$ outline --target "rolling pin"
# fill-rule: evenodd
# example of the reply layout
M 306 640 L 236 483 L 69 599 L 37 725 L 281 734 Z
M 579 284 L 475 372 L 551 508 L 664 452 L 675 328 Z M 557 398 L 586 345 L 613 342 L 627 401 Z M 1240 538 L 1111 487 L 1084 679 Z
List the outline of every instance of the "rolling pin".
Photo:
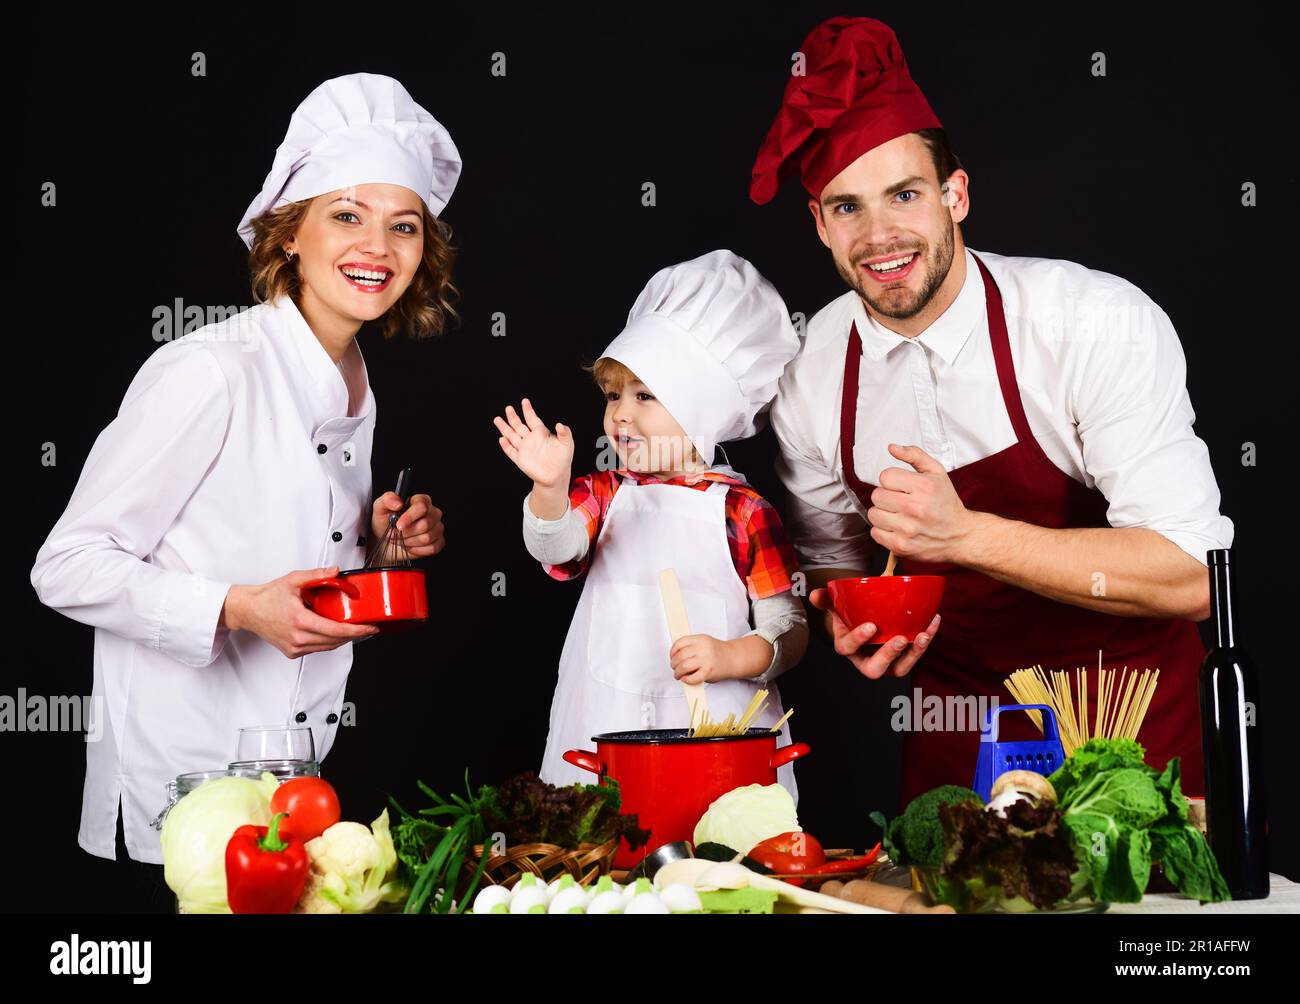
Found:
M 846 883 L 838 880 L 833 880 L 823 883 L 820 890 L 823 894 L 900 914 L 955 914 L 955 909 L 949 905 L 930 906 L 925 896 L 911 890 L 863 879 L 857 879 Z

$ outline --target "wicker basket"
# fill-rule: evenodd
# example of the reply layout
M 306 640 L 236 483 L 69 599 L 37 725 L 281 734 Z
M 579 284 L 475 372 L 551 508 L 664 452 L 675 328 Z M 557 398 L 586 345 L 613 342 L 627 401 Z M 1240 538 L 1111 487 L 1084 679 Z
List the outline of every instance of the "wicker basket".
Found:
M 490 856 L 484 868 L 483 882 L 511 887 L 526 873 L 535 874 L 540 881 L 549 882 L 566 874 L 571 875 L 576 883 L 583 885 L 593 884 L 599 877 L 610 873 L 614 857 L 620 841 L 616 838 L 603 844 L 582 844 L 575 850 L 548 843 L 521 844 L 509 848 L 505 854 Z M 469 879 L 477 868 L 485 847 L 480 844 L 472 847 L 472 856 L 466 859 L 463 866 L 465 878 Z

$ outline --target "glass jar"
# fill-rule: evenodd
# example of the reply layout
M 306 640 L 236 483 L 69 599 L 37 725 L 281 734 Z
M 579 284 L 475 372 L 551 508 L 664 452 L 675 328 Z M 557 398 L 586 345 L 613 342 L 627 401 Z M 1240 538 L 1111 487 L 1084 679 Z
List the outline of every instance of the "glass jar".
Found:
M 166 783 L 167 801 L 159 814 L 150 822 L 154 829 L 160 831 L 167 816 L 174 805 L 183 797 L 208 780 L 224 777 L 245 777 L 256 780 L 261 774 L 242 768 L 227 767 L 229 768 L 183 773 Z
M 263 771 L 272 773 L 280 782 L 293 778 L 306 776 L 320 777 L 319 763 L 315 760 L 295 759 L 259 759 L 257 760 L 234 761 L 228 764 L 228 770 L 242 776 L 251 775 L 258 778 Z

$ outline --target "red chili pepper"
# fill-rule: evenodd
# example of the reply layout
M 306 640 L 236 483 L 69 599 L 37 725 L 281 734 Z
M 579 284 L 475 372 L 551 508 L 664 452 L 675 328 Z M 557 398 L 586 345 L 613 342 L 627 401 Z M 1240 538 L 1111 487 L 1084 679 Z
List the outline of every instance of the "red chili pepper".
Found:
M 879 842 L 876 846 L 862 856 L 839 859 L 828 859 L 822 864 L 812 869 L 812 873 L 817 875 L 856 871 L 866 867 L 875 862 L 879 854 L 881 844 Z
M 287 814 L 277 812 L 268 828 L 250 824 L 238 827 L 228 842 L 225 857 L 228 902 L 234 914 L 256 913 L 285 914 L 292 912 L 301 895 L 308 876 L 309 860 L 304 844 L 290 832 L 280 833 L 280 822 Z

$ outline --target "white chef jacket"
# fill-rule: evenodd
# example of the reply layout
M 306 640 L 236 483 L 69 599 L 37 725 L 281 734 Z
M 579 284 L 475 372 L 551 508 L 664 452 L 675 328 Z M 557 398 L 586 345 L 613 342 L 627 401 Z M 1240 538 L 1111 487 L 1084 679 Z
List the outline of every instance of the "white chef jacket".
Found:
M 133 859 L 161 864 L 160 836 L 149 824 L 165 802 L 165 783 L 182 772 L 222 768 L 234 759 L 240 726 L 300 723 L 312 726 L 318 761 L 332 747 L 352 657 L 351 644 L 292 660 L 251 632 L 217 627 L 229 585 L 263 583 L 295 570 L 363 565 L 371 506 L 370 459 L 376 408 L 356 341 L 336 365 L 288 295 L 161 345 L 137 372 L 113 421 L 102 431 L 89 454 L 69 504 L 37 555 L 30 579 L 42 602 L 94 628 L 93 695 L 103 709 L 102 739 L 88 744 L 79 845 L 92 854 L 113 859 L 120 797 L 126 848 Z
M 1031 430 L 1052 462 L 1067 475 L 1106 496 L 1111 526 L 1152 528 L 1205 564 L 1207 550 L 1231 546 L 1234 524 L 1219 513 L 1220 495 L 1204 442 L 1193 432 L 1194 414 L 1185 384 L 1185 356 L 1169 316 L 1145 294 L 1126 279 L 1064 260 L 1004 256 L 975 250 L 996 281 L 1002 297 L 1019 391 Z M 845 480 L 840 452 L 840 406 L 849 329 L 855 320 L 862 344 L 853 459 L 857 477 L 875 485 L 884 467 L 912 468 L 888 454 L 888 444 L 917 445 L 950 471 L 1002 451 L 1016 439 L 999 387 L 987 321 L 984 284 L 970 249 L 965 249 L 966 281 L 948 309 L 917 337 L 908 339 L 874 321 L 852 289 L 834 300 L 810 319 L 800 352 L 784 371 L 769 417 L 781 448 L 775 470 L 789 491 L 786 527 L 803 569 L 842 568 L 866 572 L 872 545 L 865 510 Z

